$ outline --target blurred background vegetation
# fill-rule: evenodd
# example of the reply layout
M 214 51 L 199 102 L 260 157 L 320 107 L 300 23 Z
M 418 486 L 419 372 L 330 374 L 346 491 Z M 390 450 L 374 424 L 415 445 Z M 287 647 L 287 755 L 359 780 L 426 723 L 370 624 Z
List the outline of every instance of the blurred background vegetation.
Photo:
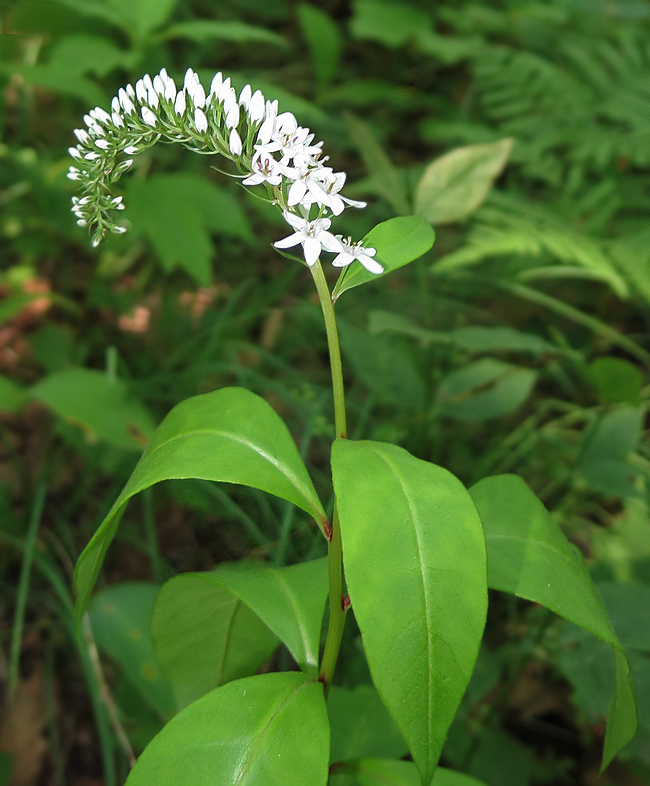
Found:
M 0 689 L 0 785 L 115 786 L 126 778 L 129 746 L 137 754 L 171 714 L 168 686 L 155 661 L 148 627 L 158 584 L 180 571 L 209 569 L 220 561 L 260 556 L 281 565 L 324 554 L 321 538 L 301 512 L 253 490 L 195 481 L 163 483 L 131 503 L 90 613 L 94 638 L 74 637 L 70 582 L 74 562 L 125 482 L 154 426 L 180 399 L 227 385 L 243 385 L 264 396 L 289 424 L 324 500 L 332 500 L 327 465 L 333 422 L 324 330 L 307 271 L 279 256 L 269 245 L 285 231 L 281 216 L 213 167 L 221 163 L 163 144 L 137 158 L 133 174 L 122 181 L 130 231 L 94 251 L 69 210 L 75 186 L 66 177 L 74 129 L 92 106 L 106 107 L 119 87 L 163 66 L 178 80 L 190 65 L 207 79 L 218 69 L 263 91 L 323 138 L 332 166 L 348 172 L 347 196 L 368 200 L 369 207 L 340 217 L 340 231 L 359 239 L 377 222 L 423 208 L 420 180 L 433 160 L 460 147 L 460 167 L 482 145 L 515 140 L 507 165 L 484 201 L 459 191 L 424 209 L 438 236 L 433 251 L 387 278 L 343 295 L 338 302 L 352 437 L 394 441 L 420 457 L 446 466 L 468 485 L 491 473 L 516 472 L 532 486 L 586 558 L 632 664 L 640 717 L 638 737 L 600 780 L 598 766 L 613 668 L 608 646 L 533 605 L 493 593 L 485 645 L 444 752 L 443 763 L 499 786 L 650 783 L 650 454 L 644 417 L 650 390 L 650 4 L 645 0 L 326 0 L 301 4 L 284 0 L 23 0 L 0 4 Z M 369 731 L 360 755 L 402 755 L 407 752 L 373 695 L 354 623 L 347 632 L 331 709 L 339 728 L 360 712 Z M 265 668 L 289 667 L 288 653 L 279 651 Z

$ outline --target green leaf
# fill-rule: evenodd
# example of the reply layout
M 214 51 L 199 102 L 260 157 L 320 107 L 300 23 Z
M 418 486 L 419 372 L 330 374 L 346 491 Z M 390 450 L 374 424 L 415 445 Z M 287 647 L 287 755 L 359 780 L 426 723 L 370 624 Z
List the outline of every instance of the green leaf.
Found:
M 165 30 L 163 35 L 163 39 L 183 38 L 198 42 L 204 42 L 212 40 L 223 40 L 238 43 L 267 43 L 287 48 L 287 41 L 281 36 L 267 29 L 235 20 L 221 21 L 205 19 L 196 19 L 175 24 Z
M 360 152 L 369 174 L 375 185 L 378 193 L 393 207 L 398 214 L 407 215 L 412 212 L 408 201 L 404 179 L 400 173 L 394 166 L 367 124 L 351 114 L 346 114 L 346 119 L 350 135 L 352 140 Z
M 3 375 L 0 375 L 0 412 L 17 412 L 21 409 L 26 397 L 25 392 L 11 380 Z
M 422 783 L 417 768 L 413 762 L 384 759 L 374 759 L 368 758 L 348 763 L 334 771 L 334 775 L 339 772 L 355 774 L 355 783 L 359 786 L 418 786 Z M 463 774 L 439 767 L 435 772 L 431 786 L 486 786 L 482 782 Z M 337 778 L 333 777 L 333 786 L 337 785 Z
M 402 46 L 410 39 L 418 37 L 422 31 L 431 28 L 431 21 L 428 15 L 408 4 L 381 0 L 357 0 L 354 4 L 354 15 L 350 23 L 350 31 L 353 37 L 362 40 L 371 40 L 381 43 L 390 48 L 396 48 Z
M 298 7 L 298 18 L 305 38 L 310 49 L 319 90 L 325 88 L 333 78 L 337 69 L 342 47 L 342 38 L 338 27 L 328 14 L 316 6 L 308 3 L 301 3 Z
M 317 677 L 319 648 L 323 614 L 328 590 L 328 562 L 326 558 L 281 568 L 275 568 L 264 564 L 221 563 L 215 571 L 209 575 L 212 580 L 227 589 L 248 605 L 285 644 L 300 667 L 313 677 Z
M 329 732 L 322 684 L 307 681 L 302 674 L 293 672 L 258 675 L 229 683 L 211 692 L 188 707 L 171 720 L 146 748 L 127 779 L 126 786 L 214 786 L 218 784 L 236 784 L 240 786 L 308 786 L 326 786 L 328 774 Z
M 603 768 L 609 764 L 619 750 L 633 738 L 637 726 L 636 709 L 626 656 L 614 632 L 603 604 L 590 578 L 582 556 L 568 541 L 542 504 L 521 478 L 513 475 L 504 475 L 484 479 L 471 488 L 470 492 L 483 521 L 488 551 L 488 583 L 491 588 L 511 593 L 544 606 L 594 634 L 614 648 L 616 672 L 616 688 L 610 708 L 603 755 Z
M 588 429 L 583 438 L 577 468 L 582 475 L 594 489 L 604 494 L 623 497 L 632 497 L 642 495 L 631 483 L 638 470 L 628 463 L 629 455 L 635 450 L 642 436 L 643 420 L 643 408 L 624 406 L 602 416 Z
M 165 23 L 170 16 L 178 0 L 108 0 L 107 5 L 113 8 L 115 12 L 122 21 L 122 26 L 133 39 L 137 41 L 144 39 L 151 33 Z
M 237 483 L 266 491 L 291 502 L 315 517 L 319 526 L 323 528 L 326 516 L 294 442 L 284 423 L 265 400 L 242 388 L 225 388 L 183 401 L 173 409 L 158 428 L 121 494 L 80 557 L 75 570 L 78 620 L 82 616 L 108 547 L 116 532 L 126 503 L 135 494 L 163 479 L 197 478 Z
M 174 714 L 174 701 L 171 686 L 161 673 L 154 651 L 150 633 L 151 619 L 159 588 L 157 585 L 137 582 L 124 582 L 101 590 L 94 596 L 88 612 L 94 638 L 98 647 L 107 653 L 123 667 L 127 678 L 158 712 L 164 716 Z
M 80 75 L 92 73 L 102 78 L 117 68 L 132 68 L 139 56 L 135 53 L 119 49 L 109 38 L 84 34 L 74 34 L 58 38 L 51 49 L 47 68 Z
M 340 519 L 346 579 L 355 617 L 361 631 L 365 650 L 375 686 L 405 738 L 425 785 L 431 781 L 448 729 L 472 673 L 484 627 L 487 602 L 485 548 L 481 523 L 469 494 L 455 477 L 442 468 L 415 458 L 401 448 L 380 442 L 336 440 L 332 450 L 332 472 Z
M 436 394 L 436 400 L 441 414 L 454 419 L 468 421 L 480 421 L 498 417 L 514 412 L 521 407 L 530 394 L 537 378 L 536 372 L 492 358 L 482 358 L 450 373 L 440 382 Z
M 382 757 L 400 758 L 408 752 L 408 748 L 395 723 L 387 711 L 375 689 L 369 685 L 360 685 L 351 690 L 333 685 L 330 689 L 327 703 L 331 732 L 331 742 L 330 757 L 331 762 L 347 761 L 352 759 L 370 757 Z
M 263 662 L 269 659 L 278 643 L 278 639 L 258 617 L 234 595 L 214 580 L 214 574 L 210 572 L 182 574 L 165 583 L 158 594 L 153 614 L 151 628 L 157 659 L 172 685 L 177 707 L 181 709 L 222 684 L 254 674 Z
M 415 209 L 420 212 L 434 225 L 456 222 L 468 216 L 481 205 L 487 196 L 494 182 L 504 169 L 511 151 L 514 140 L 507 138 L 495 143 L 469 146 L 457 149 L 433 161 L 425 170 L 417 186 L 415 194 Z
M 597 390 L 601 401 L 610 402 L 623 402 L 637 407 L 641 402 L 641 389 L 643 381 L 642 374 L 638 367 L 626 360 L 616 357 L 599 357 L 588 366 L 588 377 Z
M 211 236 L 211 232 L 246 239 L 251 236 L 247 220 L 241 207 L 234 197 L 205 178 L 180 173 L 156 175 L 146 180 L 130 180 L 126 200 L 127 210 L 126 215 L 132 222 L 134 232 L 145 234 L 151 242 L 166 272 L 170 272 L 177 263 L 202 285 L 208 285 L 211 279 L 211 262 L 215 251 Z M 178 231 L 179 226 L 183 226 L 183 232 Z
M 366 247 L 374 247 L 376 251 L 376 259 L 384 266 L 384 272 L 380 276 L 369 273 L 357 260 L 344 269 L 334 288 L 332 295 L 334 301 L 344 292 L 363 283 L 376 280 L 420 257 L 432 248 L 435 238 L 435 233 L 423 217 L 418 215 L 392 218 L 375 226 L 363 239 L 362 244 Z
M 650 652 L 650 586 L 639 584 L 604 583 L 597 583 L 597 589 L 604 603 L 618 637 L 625 648 L 637 649 Z
M 111 378 L 104 372 L 82 368 L 75 368 L 54 373 L 47 376 L 29 390 L 29 397 L 43 402 L 58 415 L 83 430 L 90 440 L 100 439 L 130 450 L 141 449 L 153 432 L 155 426 L 152 418 L 141 402 L 132 395 L 123 381 Z

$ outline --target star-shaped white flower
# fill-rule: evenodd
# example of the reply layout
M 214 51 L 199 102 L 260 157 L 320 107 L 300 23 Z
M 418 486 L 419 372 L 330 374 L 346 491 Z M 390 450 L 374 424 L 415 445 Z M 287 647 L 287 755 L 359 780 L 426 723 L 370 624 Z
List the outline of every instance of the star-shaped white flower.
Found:
M 325 217 L 311 221 L 284 210 L 283 215 L 286 221 L 296 230 L 293 234 L 274 243 L 277 248 L 288 248 L 302 244 L 305 261 L 310 268 L 318 259 L 323 248 L 329 251 L 344 253 L 343 243 L 328 231 L 331 225 L 331 221 Z
M 332 263 L 333 267 L 346 267 L 356 260 L 369 272 L 376 275 L 381 274 L 384 269 L 382 265 L 372 258 L 376 253 L 376 249 L 370 247 L 366 248 L 359 243 L 353 243 L 351 238 L 344 240 L 338 237 L 342 249 Z
M 278 162 L 268 153 L 264 151 L 258 151 L 254 156 L 251 163 L 251 167 L 253 171 L 251 175 L 242 181 L 243 185 L 259 185 L 266 182 L 272 185 L 279 185 L 282 181 L 282 175 L 278 167 Z

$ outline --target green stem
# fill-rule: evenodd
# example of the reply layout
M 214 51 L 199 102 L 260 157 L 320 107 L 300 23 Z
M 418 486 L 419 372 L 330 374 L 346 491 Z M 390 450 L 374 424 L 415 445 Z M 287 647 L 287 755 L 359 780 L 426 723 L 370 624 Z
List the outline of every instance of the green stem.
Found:
M 329 351 L 332 379 L 335 419 L 336 438 L 347 438 L 347 432 L 344 393 L 341 359 L 334 309 L 329 289 L 320 262 L 318 260 L 310 269 L 315 283 L 322 309 L 325 325 Z
M 332 521 L 332 533 L 328 548 L 329 574 L 329 622 L 325 646 L 321 663 L 319 679 L 323 684 L 327 695 L 334 672 L 341 644 L 347 611 L 343 603 L 342 578 L 342 542 L 337 508 L 335 503 Z M 333 303 L 320 262 L 318 261 L 310 268 L 316 286 L 324 317 L 329 351 L 333 390 L 336 438 L 347 438 L 347 433 L 344 391 L 340 350 Z

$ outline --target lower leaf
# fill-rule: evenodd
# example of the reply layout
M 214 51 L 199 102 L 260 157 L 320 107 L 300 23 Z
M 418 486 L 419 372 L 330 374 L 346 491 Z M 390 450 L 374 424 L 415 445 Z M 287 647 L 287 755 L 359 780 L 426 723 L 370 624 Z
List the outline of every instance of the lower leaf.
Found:
M 231 682 L 211 692 L 189 706 L 170 721 L 146 748 L 128 777 L 126 786 L 245 786 L 325 786 L 328 777 L 329 729 L 323 688 L 320 683 L 307 681 L 302 674 L 293 672 L 258 675 Z

